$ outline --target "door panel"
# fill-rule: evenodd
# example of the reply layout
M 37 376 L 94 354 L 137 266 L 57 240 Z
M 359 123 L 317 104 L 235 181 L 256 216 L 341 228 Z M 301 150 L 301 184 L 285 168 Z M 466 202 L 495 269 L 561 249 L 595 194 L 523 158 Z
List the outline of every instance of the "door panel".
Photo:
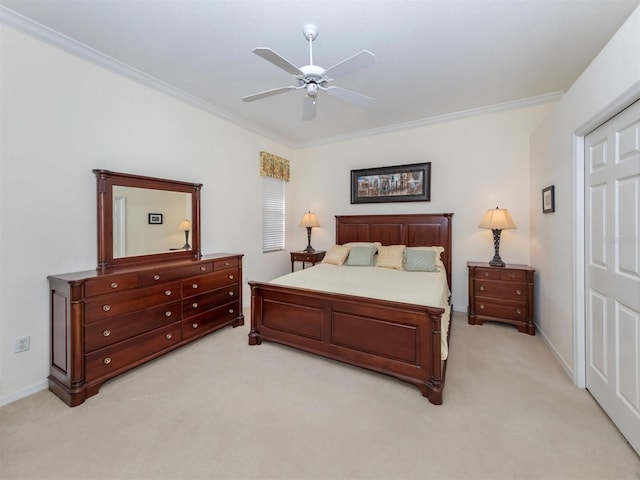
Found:
M 587 388 L 611 418 L 636 451 L 640 454 L 640 102 L 637 102 L 589 134 L 585 139 L 585 209 L 586 243 L 585 247 L 586 301 L 586 343 Z

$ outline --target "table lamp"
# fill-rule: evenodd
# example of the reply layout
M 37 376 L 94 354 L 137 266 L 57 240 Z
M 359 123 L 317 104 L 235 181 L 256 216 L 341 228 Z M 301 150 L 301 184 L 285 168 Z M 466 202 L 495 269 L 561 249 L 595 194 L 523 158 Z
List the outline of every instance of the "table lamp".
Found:
M 499 267 L 504 267 L 505 265 L 499 254 L 499 248 L 501 231 L 505 229 L 515 229 L 516 227 L 507 209 L 501 209 L 497 207 L 494 209 L 489 209 L 484 216 L 480 223 L 479 228 L 484 228 L 491 229 L 493 233 L 494 245 L 495 252 L 493 258 L 489 263 L 490 266 Z

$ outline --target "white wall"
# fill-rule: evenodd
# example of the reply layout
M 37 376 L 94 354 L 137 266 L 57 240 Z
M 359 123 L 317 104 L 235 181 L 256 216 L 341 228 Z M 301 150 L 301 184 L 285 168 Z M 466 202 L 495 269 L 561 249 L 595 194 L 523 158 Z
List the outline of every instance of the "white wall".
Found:
M 486 210 L 498 206 L 509 209 L 518 229 L 502 231 L 500 254 L 506 263 L 530 263 L 529 241 L 529 137 L 550 110 L 553 103 L 522 108 L 473 116 L 408 130 L 310 148 L 297 151 L 297 166 L 292 187 L 295 192 L 298 219 L 308 209 L 317 212 L 321 227 L 313 229 L 312 243 L 315 248 L 328 249 L 335 243 L 335 214 L 453 212 L 453 262 L 452 283 L 454 309 L 466 312 L 468 300 L 467 261 L 489 261 L 494 254 L 492 232 L 477 227 Z M 415 163 L 431 162 L 431 202 L 350 205 L 350 170 L 354 169 Z M 306 246 L 306 229 L 299 228 L 295 238 L 297 248 Z
M 265 150 L 293 160 L 291 150 L 149 88 L 96 66 L 7 27 L 0 25 L 1 53 L 0 215 L 0 405 L 44 387 L 49 368 L 49 304 L 47 275 L 93 269 L 97 266 L 95 168 L 202 183 L 202 252 L 236 252 L 245 254 L 245 278 L 268 279 L 288 269 L 288 252 L 261 253 L 261 182 L 259 174 L 259 151 Z M 14 354 L 15 338 L 31 335 L 30 351 Z M 250 300 L 246 286 L 244 304 Z
M 583 261 L 580 253 L 584 245 L 584 238 L 580 229 L 582 215 L 581 174 L 583 167 L 579 139 L 640 95 L 640 7 L 629 18 L 598 56 L 579 78 L 533 135 L 531 142 L 531 259 L 539 274 L 536 292 L 537 325 L 563 366 L 579 385 L 583 380 L 580 365 L 584 363 L 584 339 L 575 342 L 584 326 L 584 319 L 581 310 L 580 286 L 584 280 L 580 269 Z M 555 184 L 556 200 L 556 212 L 551 214 L 541 214 L 541 188 Z

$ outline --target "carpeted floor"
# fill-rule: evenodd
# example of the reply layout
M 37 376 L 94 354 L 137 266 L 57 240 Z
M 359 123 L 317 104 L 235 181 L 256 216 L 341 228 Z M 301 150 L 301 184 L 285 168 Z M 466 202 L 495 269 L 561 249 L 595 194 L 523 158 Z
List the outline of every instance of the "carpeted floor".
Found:
M 247 346 L 248 326 L 225 329 L 105 384 L 98 395 L 71 409 L 46 390 L 0 409 L 1 442 L 0 475 L 2 479 L 458 479 L 640 479 L 640 459 L 586 391 L 574 387 L 538 336 L 531 337 L 504 325 L 468 326 L 464 314 L 455 313 L 443 406 L 434 406 L 421 396 L 417 388 L 392 378 L 273 344 Z

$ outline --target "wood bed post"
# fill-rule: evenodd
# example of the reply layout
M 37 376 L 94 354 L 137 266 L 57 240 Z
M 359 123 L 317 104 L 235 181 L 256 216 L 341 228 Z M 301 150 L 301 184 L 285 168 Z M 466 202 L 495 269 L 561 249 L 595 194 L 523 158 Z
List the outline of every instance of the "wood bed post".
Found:
M 258 325 L 257 326 L 258 320 L 262 318 L 262 304 L 261 297 L 257 293 L 258 287 L 253 282 L 249 282 L 251 290 L 251 329 L 249 334 L 249 338 L 248 345 L 260 345 L 262 341 L 260 337 L 257 329 Z

